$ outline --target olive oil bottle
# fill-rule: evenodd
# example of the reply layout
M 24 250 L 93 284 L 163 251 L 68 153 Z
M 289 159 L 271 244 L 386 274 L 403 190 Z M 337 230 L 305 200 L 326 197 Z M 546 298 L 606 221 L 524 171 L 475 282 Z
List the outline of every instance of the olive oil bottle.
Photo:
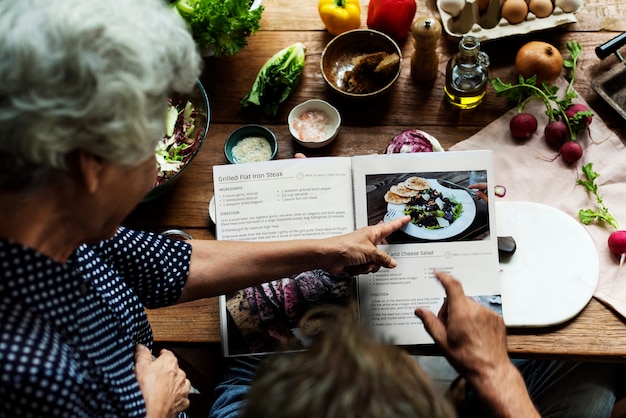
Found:
M 488 77 L 489 58 L 487 54 L 480 50 L 480 42 L 476 37 L 469 35 L 464 35 L 459 44 L 459 52 L 449 60 L 446 69 L 446 77 L 444 89 L 448 100 L 452 105 L 461 109 L 470 109 L 476 107 L 481 103 L 486 92 Z

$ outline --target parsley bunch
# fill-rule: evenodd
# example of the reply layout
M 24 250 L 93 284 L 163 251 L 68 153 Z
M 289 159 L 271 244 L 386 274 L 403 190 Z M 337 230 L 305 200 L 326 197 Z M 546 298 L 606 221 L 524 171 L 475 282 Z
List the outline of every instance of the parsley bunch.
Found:
M 586 179 L 578 179 L 577 184 L 584 186 L 587 190 L 593 194 L 595 198 L 598 206 L 598 210 L 586 209 L 580 209 L 578 213 L 579 219 L 583 224 L 588 225 L 594 221 L 605 221 L 616 230 L 621 229 L 618 221 L 610 212 L 608 208 L 605 204 L 602 197 L 598 192 L 598 187 L 595 180 L 600 174 L 594 171 L 592 163 L 588 163 L 582 167 L 583 174 L 585 175 Z

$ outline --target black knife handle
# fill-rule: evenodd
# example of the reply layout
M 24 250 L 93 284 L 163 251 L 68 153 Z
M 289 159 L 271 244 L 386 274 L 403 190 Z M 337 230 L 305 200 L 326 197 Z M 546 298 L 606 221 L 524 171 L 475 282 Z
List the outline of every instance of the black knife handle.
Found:
M 610 55 L 617 52 L 619 48 L 626 44 L 626 32 L 625 32 L 599 46 L 595 48 L 595 52 L 598 58 L 604 59 Z

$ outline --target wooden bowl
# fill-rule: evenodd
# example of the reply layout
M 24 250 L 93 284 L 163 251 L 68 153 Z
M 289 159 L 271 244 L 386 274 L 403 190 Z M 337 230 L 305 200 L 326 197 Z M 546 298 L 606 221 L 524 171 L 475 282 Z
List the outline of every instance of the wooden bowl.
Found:
M 369 100 L 377 98 L 389 92 L 400 76 L 402 60 L 401 50 L 397 44 L 392 38 L 381 32 L 369 29 L 357 29 L 342 33 L 331 40 L 324 49 L 321 56 L 320 65 L 322 76 L 329 87 L 341 97 L 357 100 Z M 372 66 L 372 61 L 379 52 L 398 59 L 391 64 L 384 66 L 383 71 L 375 70 Z

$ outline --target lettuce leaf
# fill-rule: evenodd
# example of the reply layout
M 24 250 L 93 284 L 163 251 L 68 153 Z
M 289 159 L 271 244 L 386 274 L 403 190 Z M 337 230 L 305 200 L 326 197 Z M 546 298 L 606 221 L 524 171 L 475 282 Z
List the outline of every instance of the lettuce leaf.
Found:
M 251 0 L 175 0 L 173 4 L 178 13 L 186 20 L 189 28 L 196 42 L 200 48 L 212 48 L 215 56 L 228 55 L 233 55 L 239 51 L 247 45 L 247 37 L 259 30 L 262 13 L 264 9 L 262 5 L 250 11 Z
M 275 116 L 278 111 L 279 105 L 286 100 L 289 95 L 295 90 L 300 80 L 305 65 L 306 49 L 304 44 L 297 42 L 279 51 L 269 59 L 268 59 L 259 72 L 251 89 L 241 101 L 241 103 L 244 107 L 255 105 L 263 108 L 264 113 L 270 116 Z

